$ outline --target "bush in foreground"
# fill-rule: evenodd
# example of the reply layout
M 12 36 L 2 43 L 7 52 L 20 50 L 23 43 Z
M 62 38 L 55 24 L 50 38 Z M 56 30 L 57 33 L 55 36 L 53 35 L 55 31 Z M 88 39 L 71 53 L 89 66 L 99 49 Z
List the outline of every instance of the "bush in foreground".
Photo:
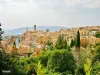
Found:
M 74 58 L 71 52 L 70 52 L 66 50 L 56 50 L 52 51 L 48 59 L 49 59 L 48 62 L 47 66 L 49 71 L 54 72 L 61 72 L 59 73 L 67 72 L 67 71 L 73 74 L 74 74 L 74 71 L 76 66 Z

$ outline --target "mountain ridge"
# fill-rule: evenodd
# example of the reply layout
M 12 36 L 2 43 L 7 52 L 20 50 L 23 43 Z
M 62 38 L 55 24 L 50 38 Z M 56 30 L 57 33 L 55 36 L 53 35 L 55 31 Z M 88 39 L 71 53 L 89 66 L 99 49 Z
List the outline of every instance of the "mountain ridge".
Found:
M 26 30 L 26 28 L 28 28 L 29 31 L 34 31 L 34 26 L 31 27 L 23 27 L 10 30 L 3 30 L 5 31 L 4 35 L 19 35 L 23 34 Z M 41 30 L 46 31 L 46 29 L 49 29 L 50 32 L 57 31 L 59 31 L 61 29 L 67 29 L 67 27 L 61 26 L 37 26 L 36 28 L 37 30 Z

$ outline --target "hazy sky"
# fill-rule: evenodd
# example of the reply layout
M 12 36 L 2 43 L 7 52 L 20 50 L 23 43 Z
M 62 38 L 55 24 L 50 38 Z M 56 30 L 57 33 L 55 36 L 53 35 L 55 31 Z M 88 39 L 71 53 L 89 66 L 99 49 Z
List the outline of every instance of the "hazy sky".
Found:
M 22 27 L 27 26 L 33 26 L 34 24 L 44 26 L 44 25 L 48 26 L 50 25 L 54 26 L 52 25 L 60 26 L 60 25 L 62 26 L 73 27 L 81 25 L 81 26 L 92 25 L 100 25 L 100 0 L 0 0 L 0 21 L 5 29 L 10 29 Z

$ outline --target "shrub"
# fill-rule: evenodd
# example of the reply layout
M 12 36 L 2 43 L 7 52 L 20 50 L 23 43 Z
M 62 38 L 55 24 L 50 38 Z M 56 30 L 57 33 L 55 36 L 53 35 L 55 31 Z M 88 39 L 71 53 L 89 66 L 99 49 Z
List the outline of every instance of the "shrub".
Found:
M 51 51 L 46 51 L 46 52 L 41 55 L 40 54 L 39 60 L 40 58 L 40 62 L 44 68 L 45 66 L 46 68 L 47 64 L 49 55 L 50 55 Z
M 75 74 L 78 75 L 85 75 L 85 73 L 83 65 L 79 65 L 76 70 Z
M 92 66 L 96 61 L 100 61 L 100 46 L 98 46 L 95 48 L 96 52 L 96 53 L 92 61 Z
M 96 46 L 100 46 L 100 43 L 96 43 Z
M 92 71 L 92 75 L 100 75 L 100 63 L 98 62 L 96 63 L 95 63 Z
M 95 35 L 97 38 L 100 38 L 100 32 L 96 32 Z
M 91 75 L 92 67 L 92 61 L 88 58 L 87 57 L 86 64 L 84 64 L 84 68 L 86 75 Z
M 47 66 L 49 71 L 56 72 L 62 72 L 60 73 L 68 71 L 71 73 L 75 73 L 74 72 L 76 66 L 74 58 L 71 52 L 70 52 L 66 50 L 55 50 L 53 51 L 52 51 L 49 57 L 48 63 Z

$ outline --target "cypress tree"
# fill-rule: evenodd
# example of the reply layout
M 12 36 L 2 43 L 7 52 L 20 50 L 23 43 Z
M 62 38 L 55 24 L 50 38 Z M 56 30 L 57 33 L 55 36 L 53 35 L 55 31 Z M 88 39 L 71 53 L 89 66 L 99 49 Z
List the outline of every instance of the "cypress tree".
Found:
M 13 45 L 15 48 L 16 46 L 16 42 L 14 40 Z
M 16 42 L 14 40 L 13 45 L 13 50 L 12 54 L 16 55 L 17 53 Z
M 76 47 L 79 48 L 80 48 L 80 32 L 78 30 L 76 38 Z
M 73 47 L 74 45 L 74 40 L 72 38 L 70 45 L 70 47 Z

